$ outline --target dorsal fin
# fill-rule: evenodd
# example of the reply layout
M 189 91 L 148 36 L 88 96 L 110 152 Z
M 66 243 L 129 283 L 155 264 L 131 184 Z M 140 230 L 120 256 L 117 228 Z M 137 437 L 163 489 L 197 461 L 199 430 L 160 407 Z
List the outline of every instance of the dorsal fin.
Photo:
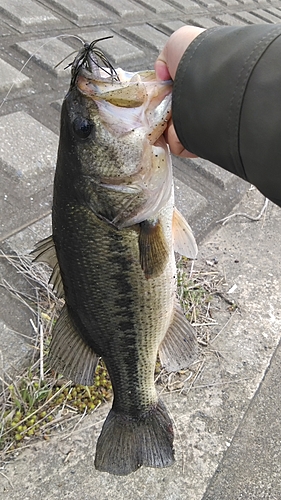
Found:
M 63 284 L 61 276 L 60 269 L 57 257 L 55 246 L 52 235 L 37 243 L 35 250 L 31 252 L 34 257 L 34 261 L 44 262 L 48 264 L 53 270 L 52 274 L 50 278 L 49 283 L 53 285 L 53 289 L 56 293 L 59 299 L 64 297 L 64 291 Z

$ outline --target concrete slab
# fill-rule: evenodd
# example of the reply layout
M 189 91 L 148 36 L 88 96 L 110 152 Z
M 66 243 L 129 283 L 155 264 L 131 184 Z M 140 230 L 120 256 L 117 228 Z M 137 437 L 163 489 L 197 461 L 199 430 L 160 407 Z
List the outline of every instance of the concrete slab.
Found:
M 48 0 L 49 4 L 68 16 L 77 26 L 88 26 L 91 24 L 101 23 L 105 24 L 111 22 L 112 18 L 109 16 L 109 12 L 100 8 L 96 6 L 93 9 L 93 4 L 87 0 L 81 0 L 78 2 L 75 0 L 68 0 L 67 5 L 64 0 Z
M 96 0 L 99 4 L 108 9 L 122 18 L 126 18 L 134 16 L 141 17 L 145 16 L 145 10 L 141 8 L 135 3 L 133 3 L 129 0 L 118 0 L 118 3 L 114 0 Z
M 59 25 L 60 21 L 54 14 L 39 4 L 31 0 L 27 0 L 19 6 L 18 0 L 0 0 L 0 12 L 2 12 L 20 32 L 26 32 L 41 29 L 51 28 Z
M 52 193 L 53 189 L 51 183 L 45 186 L 40 190 L 35 192 L 29 192 L 25 190 L 9 176 L 1 174 L 0 179 L 1 190 L 5 193 L 3 197 L 1 195 L 0 202 L 1 221 L 0 224 L 0 242 L 23 230 L 25 228 L 49 214 L 51 210 L 52 202 Z
M 51 219 L 51 215 L 46 216 L 33 224 L 31 224 L 26 228 L 7 239 L 5 243 L 8 245 L 12 252 L 16 253 L 20 255 L 29 255 L 35 247 L 36 243 L 52 234 Z
M 251 186 L 244 181 L 212 164 L 199 159 L 193 160 L 182 160 L 174 157 L 173 161 L 175 177 L 203 198 L 208 203 L 202 203 L 196 206 L 198 210 L 185 213 L 187 220 L 189 220 L 198 241 L 201 241 L 211 229 L 215 226 L 217 221 L 227 215 L 232 208 L 236 203 L 237 197 L 241 197 L 246 190 Z
M 220 0 L 220 1 L 224 6 L 228 7 L 232 7 L 236 8 L 236 9 L 240 7 L 240 5 L 239 1 L 235 0 Z
M 189 21 L 190 24 L 193 25 L 201 27 L 206 29 L 211 28 L 218 26 L 220 25 L 208 17 L 200 16 L 192 16 Z
M 247 6 L 245 7 L 249 9 L 253 7 L 253 6 L 256 7 L 256 3 L 260 3 L 259 2 L 259 0 L 256 2 L 254 1 L 256 0 L 240 0 L 240 2 L 241 4 Z
M 268 10 L 273 14 L 279 19 L 281 18 L 281 9 L 277 8 L 271 6 L 269 9 L 266 10 Z M 276 21 L 279 22 L 281 21 Z
M 279 500 L 281 496 L 281 477 L 280 473 L 281 455 L 280 443 L 281 427 L 280 417 L 281 409 L 280 397 L 281 393 L 281 382 L 280 378 L 281 366 L 281 345 L 279 344 L 271 361 L 270 368 L 267 372 L 254 399 L 239 426 L 231 444 L 219 466 L 202 500 L 224 500 L 228 498 L 235 500 L 245 499 L 250 500 Z
M 168 38 L 166 35 L 160 32 L 147 24 L 141 24 L 143 25 L 138 25 L 122 29 L 122 32 L 138 42 L 142 45 L 146 46 L 157 51 L 161 50 L 165 44 Z
M 179 20 L 175 20 L 173 21 L 169 21 L 161 23 L 159 26 L 167 35 L 171 35 L 173 32 L 182 27 L 185 26 L 185 23 Z
M 0 92 L 5 92 L 9 91 L 11 87 L 16 88 L 21 88 L 27 86 L 31 84 L 31 80 L 23 73 L 19 71 L 15 68 L 2 59 L 0 59 Z
M 0 160 L 7 172 L 18 179 L 22 179 L 24 183 L 28 186 L 30 192 L 42 188 L 46 180 L 44 173 L 51 181 L 55 166 L 58 141 L 58 137 L 39 122 L 24 112 L 17 112 L 0 118 L 0 136 L 1 140 L 0 153 Z
M 203 6 L 209 9 L 217 9 L 221 7 L 221 4 L 216 0 L 201 0 Z
M 0 241 L 30 224 L 50 211 L 50 207 L 53 177 L 55 168 L 58 141 L 59 137 L 23 111 L 0 117 L 0 162 L 1 196 L 0 200 L 1 212 Z
M 100 42 L 100 47 L 102 47 L 103 52 L 107 55 L 114 64 L 120 65 L 124 65 L 127 61 L 132 59 L 136 59 L 140 60 L 145 57 L 145 53 L 139 48 L 135 46 L 113 31 L 109 29 L 100 29 L 94 28 L 90 31 L 84 32 L 79 35 L 84 39 L 89 42 L 93 40 L 101 38 L 112 35 L 114 37 Z
M 170 0 L 170 3 L 175 6 L 175 7 L 180 9 L 186 13 L 191 13 L 193 12 L 202 10 L 202 6 L 198 3 L 194 1 L 190 0 Z
M 198 158 L 195 159 L 191 159 L 186 161 L 181 161 L 181 169 L 187 173 L 191 169 L 201 174 L 212 183 L 218 186 L 223 189 L 227 189 L 228 186 L 232 183 L 235 178 L 235 176 L 229 172 L 214 164 L 208 161 Z
M 215 16 L 215 20 L 219 22 L 221 24 L 231 26 L 241 26 L 245 25 L 246 20 L 243 21 L 236 16 L 231 14 L 226 13 L 226 14 L 217 15 Z
M 180 180 L 176 178 L 174 180 L 175 200 L 175 204 L 184 216 L 189 223 L 193 225 L 193 223 L 198 216 L 202 211 L 207 210 L 208 203 L 207 199 L 194 190 Z
M 176 11 L 172 6 L 161 0 L 154 0 L 153 3 L 149 0 L 138 0 L 138 3 L 142 5 L 153 12 L 157 14 L 163 14 L 170 13 L 168 14 L 174 13 L 175 15 Z
M 258 21 L 257 16 L 253 13 L 255 12 L 240 11 L 235 14 L 235 18 L 237 18 L 240 22 L 242 21 L 245 25 L 245 23 L 250 24 L 256 24 Z
M 43 68 L 49 71 L 56 76 L 65 78 L 66 77 L 70 78 L 70 68 L 64 69 L 69 64 L 73 61 L 73 53 L 70 57 L 72 50 L 69 46 L 58 39 L 50 38 L 44 38 L 40 39 L 36 39 L 18 43 L 16 46 L 20 53 L 28 57 L 32 57 L 34 62 Z M 57 67 L 56 67 L 59 62 L 63 60 L 64 59 L 63 63 Z
M 13 28 L 9 27 L 1 20 L 0 25 L 0 36 L 2 37 L 6 37 L 12 34 L 15 34 L 16 32 Z
M 275 15 L 272 11 L 265 9 L 267 10 L 261 9 L 257 9 L 251 12 L 264 22 L 269 23 L 280 23 L 280 19 L 281 15 Z

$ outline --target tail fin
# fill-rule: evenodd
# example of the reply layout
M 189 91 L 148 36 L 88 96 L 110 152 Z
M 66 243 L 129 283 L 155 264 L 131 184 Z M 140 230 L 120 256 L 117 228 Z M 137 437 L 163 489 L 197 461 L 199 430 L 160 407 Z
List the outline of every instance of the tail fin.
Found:
M 117 413 L 113 410 L 110 411 L 104 424 L 96 446 L 95 466 L 98 470 L 118 475 L 127 475 L 136 470 L 143 465 L 153 467 L 166 467 L 171 466 L 174 462 L 173 437 L 173 429 L 171 420 L 163 403 L 160 401 L 148 412 L 140 418 L 133 418 Z

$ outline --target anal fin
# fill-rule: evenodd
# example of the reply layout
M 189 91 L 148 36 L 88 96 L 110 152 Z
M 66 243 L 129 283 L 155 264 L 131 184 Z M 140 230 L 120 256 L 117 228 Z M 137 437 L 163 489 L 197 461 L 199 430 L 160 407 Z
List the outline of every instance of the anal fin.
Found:
M 64 291 L 63 284 L 61 276 L 60 269 L 57 257 L 56 250 L 52 235 L 40 241 L 36 246 L 35 250 L 31 253 L 34 257 L 34 261 L 44 262 L 48 264 L 53 270 L 52 274 L 49 281 L 50 284 L 53 285 L 53 289 L 58 297 L 59 298 L 64 298 Z
M 196 359 L 198 354 L 198 345 L 195 333 L 195 331 L 186 318 L 179 303 L 175 301 L 174 313 L 174 317 L 160 346 L 159 351 L 160 362 L 165 369 L 170 372 L 173 372 L 188 368 Z
M 161 223 L 159 220 L 146 220 L 140 223 L 139 243 L 140 261 L 141 266 L 147 279 L 159 276 L 164 270 L 169 258 L 169 251 Z
M 61 373 L 66 377 L 77 383 L 84 385 L 93 385 L 94 375 L 99 359 L 99 358 L 85 342 L 82 338 L 77 330 L 75 325 L 67 310 L 66 304 L 62 310 L 53 331 L 51 344 L 50 346 L 49 361 L 50 367 Z

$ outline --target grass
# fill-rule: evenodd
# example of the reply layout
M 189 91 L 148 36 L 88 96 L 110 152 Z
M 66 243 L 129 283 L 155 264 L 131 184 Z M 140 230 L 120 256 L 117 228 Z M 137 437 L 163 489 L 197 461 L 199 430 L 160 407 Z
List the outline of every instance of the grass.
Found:
M 0 461 L 6 460 L 15 449 L 27 444 L 35 437 L 42 437 L 46 440 L 51 432 L 64 422 L 74 421 L 93 411 L 102 403 L 110 399 L 112 395 L 112 386 L 106 368 L 102 362 L 98 365 L 94 386 L 89 386 L 76 385 L 48 369 L 46 363 L 51 336 L 51 331 L 63 304 L 62 300 L 57 299 L 48 285 L 49 269 L 43 264 L 35 263 L 27 256 L 23 257 L 17 255 L 13 256 L 5 256 L 20 275 L 25 277 L 29 286 L 27 286 L 33 293 L 16 291 L 7 281 L 2 281 L 2 286 L 20 300 L 33 313 L 31 323 L 36 336 L 27 338 L 34 348 L 30 366 L 21 374 L 12 378 L 5 374 L 5 379 L 2 379 L 2 391 L 0 395 Z
M 225 280 L 216 269 L 215 265 L 211 266 L 207 264 L 201 265 L 200 269 L 196 269 L 194 263 L 183 257 L 177 262 L 178 278 L 178 293 L 181 304 L 185 312 L 187 318 L 196 329 L 198 342 L 203 346 L 207 346 L 210 341 L 211 327 L 215 325 L 216 321 L 213 317 L 213 309 L 211 306 L 215 296 L 222 295 L 221 289 Z
M 188 385 L 187 393 L 189 391 L 202 371 L 205 361 L 205 355 L 208 351 L 215 334 L 213 330 L 217 323 L 213 315 L 215 307 L 215 300 L 218 296 L 227 301 L 227 299 L 222 291 L 223 289 L 224 279 L 216 269 L 215 263 L 211 262 L 203 264 L 200 264 L 200 268 L 196 269 L 196 264 L 185 257 L 181 257 L 177 264 L 178 295 L 186 317 L 195 329 L 198 343 L 201 347 L 201 355 L 195 363 L 189 369 L 181 371 L 177 373 L 168 373 L 159 366 L 157 373 L 156 381 L 161 387 L 161 393 L 168 391 L 172 391 L 183 392 Z
M 46 361 L 51 337 L 51 331 L 63 304 L 62 300 L 57 299 L 48 285 L 49 269 L 44 264 L 32 262 L 29 257 L 16 255 L 12 256 L 2 255 L 13 265 L 17 272 L 27 280 L 30 293 L 16 291 L 8 282 L 3 281 L 2 285 L 28 307 L 33 314 L 32 326 L 36 336 L 27 339 L 33 344 L 33 354 L 30 366 L 20 375 L 10 378 L 7 374 L 2 381 L 3 389 L 0 395 L 0 461 L 6 461 L 20 446 L 29 445 L 37 437 L 48 439 L 51 432 L 67 422 L 76 423 L 88 413 L 95 411 L 104 401 L 108 401 L 112 395 L 112 386 L 105 365 L 101 362 L 97 369 L 94 385 L 89 387 L 74 384 L 48 369 Z M 194 270 L 189 260 L 182 258 L 178 263 L 178 294 L 188 319 L 196 328 L 199 343 L 203 348 L 209 345 L 210 326 L 217 324 L 212 317 L 211 303 L 223 280 L 215 270 Z M 162 390 L 181 390 L 187 379 L 192 383 L 200 370 L 201 359 L 194 367 L 178 374 L 167 374 L 157 362 L 156 371 L 156 381 L 162 385 Z

